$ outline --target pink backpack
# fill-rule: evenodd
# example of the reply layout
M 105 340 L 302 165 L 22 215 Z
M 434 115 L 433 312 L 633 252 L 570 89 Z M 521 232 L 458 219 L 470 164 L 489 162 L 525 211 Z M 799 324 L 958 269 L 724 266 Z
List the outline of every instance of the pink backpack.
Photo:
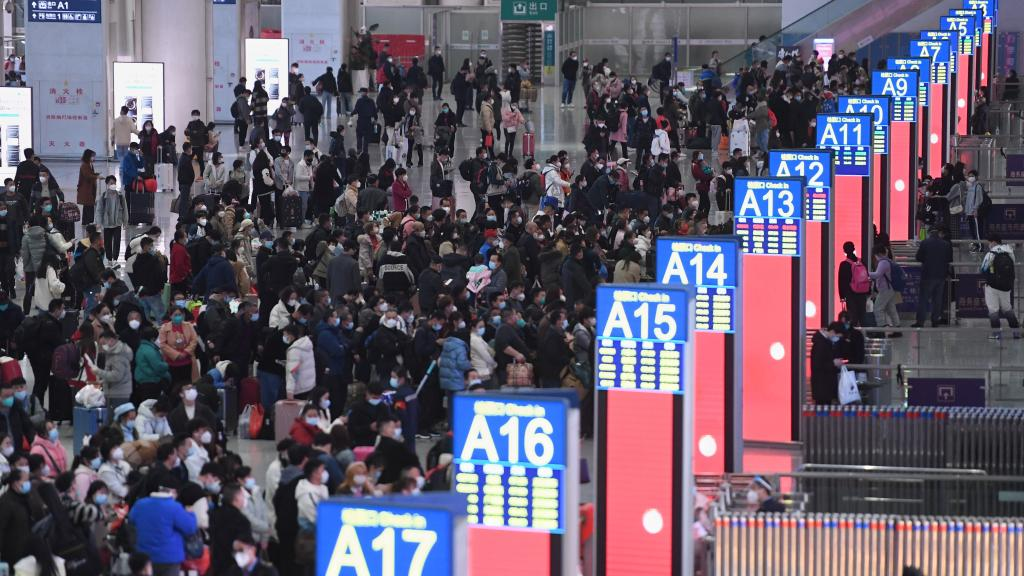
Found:
M 852 274 L 850 284 L 851 291 L 858 294 L 866 294 L 870 291 L 871 281 L 867 268 L 861 261 L 850 261 Z

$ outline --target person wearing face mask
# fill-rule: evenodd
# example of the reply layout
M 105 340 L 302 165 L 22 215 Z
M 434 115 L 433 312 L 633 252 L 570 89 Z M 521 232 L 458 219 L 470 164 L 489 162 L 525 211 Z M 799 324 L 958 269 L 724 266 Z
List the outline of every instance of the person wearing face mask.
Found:
M 278 569 L 262 560 L 259 553 L 262 543 L 249 534 L 241 533 L 234 538 L 233 543 L 232 567 L 237 566 L 238 572 L 224 572 L 228 574 L 240 574 L 244 576 L 278 576 Z
M 192 375 L 199 370 L 193 370 L 193 361 L 198 343 L 198 336 L 192 323 L 186 320 L 187 311 L 176 305 L 171 307 L 168 316 L 170 321 L 162 324 L 159 329 L 158 343 L 162 353 L 170 368 L 173 382 L 193 381 L 199 374 Z M 192 318 L 190 313 L 187 318 Z
M 46 516 L 46 511 L 41 500 L 33 492 L 28 472 L 14 471 L 6 477 L 6 491 L 0 499 L 0 518 L 6 519 L 0 526 L 0 561 L 12 566 L 30 554 L 30 542 L 33 524 Z
M 296 549 L 305 548 L 299 545 L 299 541 L 314 539 L 316 530 L 317 512 L 317 505 L 322 501 L 328 498 L 329 494 L 327 483 L 329 479 L 329 475 L 322 462 L 311 457 L 303 467 L 303 478 L 298 481 L 294 491 L 298 514 L 298 533 L 296 537 Z M 301 565 L 307 564 L 312 558 L 296 553 L 295 561 Z
M 185 539 L 196 533 L 199 527 L 195 515 L 189 512 L 178 499 L 178 490 L 185 487 L 170 478 L 166 478 L 150 496 L 138 500 L 132 507 L 126 520 L 134 525 L 139 536 L 137 541 L 136 552 L 147 554 L 152 562 L 153 574 L 160 576 L 176 574 L 175 570 L 180 571 L 180 564 L 186 560 L 185 547 Z
M 767 513 L 786 513 L 786 507 L 773 494 L 774 489 L 770 481 L 761 476 L 755 476 L 750 485 L 747 492 L 747 502 L 752 506 L 757 506 L 756 513 L 760 514 Z
M 538 336 L 537 351 L 536 373 L 542 388 L 555 388 L 561 386 L 561 372 L 567 367 L 572 356 L 571 347 L 574 338 L 568 331 L 569 323 L 565 311 L 561 309 L 557 309 L 548 314 L 548 324 L 546 329 L 541 329 Z
M 67 454 L 59 439 L 59 430 L 54 422 L 47 420 L 37 425 L 35 438 L 32 443 L 30 453 L 43 457 L 44 461 L 48 466 L 48 474 L 44 474 L 47 478 L 54 479 L 59 475 L 68 470 Z
M 344 413 L 348 392 L 348 387 L 352 379 L 352 366 L 351 362 L 352 344 L 346 330 L 342 330 L 342 319 L 337 310 L 331 310 L 317 328 L 316 351 L 323 360 L 323 383 L 329 393 L 326 407 L 319 399 L 320 407 L 327 415 L 332 414 L 340 415 Z
M 668 87 L 671 81 L 673 64 L 671 53 L 665 53 L 663 59 L 652 68 L 651 77 L 659 83 L 659 100 L 663 103 L 669 98 L 663 89 Z
M 248 519 L 243 512 L 246 500 L 246 495 L 243 487 L 238 484 L 233 483 L 225 486 L 221 494 L 221 505 L 216 508 L 211 516 L 210 529 L 210 574 L 229 574 L 236 565 L 233 554 L 233 543 L 237 536 L 251 534 L 252 526 Z
M 120 503 L 125 499 L 128 493 L 128 475 L 131 471 L 130 465 L 124 461 L 124 452 L 120 445 L 108 440 L 100 446 L 100 455 L 103 461 L 98 470 L 98 476 L 108 487 L 111 497 L 111 503 Z
M 158 442 L 164 439 L 170 439 L 172 432 L 167 417 L 171 409 L 171 405 L 168 397 L 162 397 L 158 399 L 144 399 L 139 406 L 135 420 L 134 429 L 139 439 L 154 442 Z
M 827 326 L 817 331 L 812 338 L 811 361 L 811 380 L 812 396 L 816 405 L 832 405 L 837 403 L 838 395 L 838 380 L 839 368 L 843 363 L 843 359 L 838 357 L 838 343 L 844 330 L 844 325 L 839 322 L 833 322 Z
M 73 463 L 73 476 L 71 488 L 69 492 L 72 498 L 80 502 L 84 502 L 88 496 L 91 485 L 100 479 L 97 472 L 102 463 L 102 459 L 97 448 L 89 445 L 84 445 Z
M 370 481 L 366 464 L 363 462 L 353 462 L 346 468 L 345 475 L 345 480 L 339 487 L 337 491 L 338 495 L 354 496 L 359 497 L 372 494 L 374 489 L 373 483 Z
M 186 125 L 185 134 L 194 149 L 202 152 L 210 140 L 210 134 L 208 126 L 201 118 L 201 112 L 197 109 L 191 110 L 191 121 Z M 204 168 L 204 162 L 200 161 L 200 168 Z
M 283 329 L 282 340 L 288 347 L 286 354 L 285 379 L 285 391 L 287 400 L 305 400 L 315 385 L 317 378 L 317 373 L 312 341 L 300 325 L 290 324 Z
M 104 360 L 104 368 L 94 367 L 94 372 L 103 384 L 108 406 L 119 406 L 128 402 L 132 392 L 132 373 L 131 366 L 133 355 L 131 348 L 119 340 L 117 334 L 110 330 L 106 330 L 99 337 L 99 342 Z
M 448 397 L 450 403 L 455 392 L 463 390 L 465 372 L 473 367 L 470 357 L 470 333 L 466 328 L 456 329 L 456 330 L 444 340 L 438 362 L 440 387 Z
M 388 413 L 377 421 L 378 437 L 374 452 L 383 462 L 383 468 L 376 484 L 381 485 L 391 484 L 397 481 L 402 475 L 402 471 L 411 468 L 416 468 L 422 475 L 422 469 L 417 455 L 402 442 L 404 435 L 400 419 L 393 413 Z M 460 378 L 460 388 L 462 383 Z

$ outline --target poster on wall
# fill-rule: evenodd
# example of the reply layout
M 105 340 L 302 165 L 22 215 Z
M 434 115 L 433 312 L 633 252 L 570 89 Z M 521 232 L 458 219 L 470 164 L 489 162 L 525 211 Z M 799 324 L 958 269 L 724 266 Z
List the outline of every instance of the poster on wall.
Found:
M 0 178 L 13 177 L 17 166 L 21 159 L 21 150 L 32 147 L 32 89 L 25 87 L 0 87 L 0 146 Z
M 269 97 L 268 114 L 272 114 L 279 107 L 281 99 L 288 96 L 289 41 L 285 39 L 259 39 L 247 38 L 245 42 L 245 76 L 252 87 L 256 81 L 261 81 Z
M 122 106 L 128 107 L 128 115 L 134 119 L 139 130 L 148 121 L 152 122 L 157 132 L 164 131 L 165 115 L 164 63 L 130 62 L 113 62 L 113 95 L 112 108 L 116 115 Z M 133 142 L 138 140 L 133 136 Z
M 215 122 L 233 123 L 233 119 L 230 114 L 230 106 L 234 102 L 233 89 L 239 79 L 241 72 L 241 57 L 238 39 L 241 12 L 234 0 L 215 2 L 212 16 L 213 36 L 213 102 L 214 106 L 213 117 Z
M 39 81 L 39 91 L 36 95 L 41 119 L 39 137 L 34 148 L 41 156 L 49 156 L 78 158 L 88 148 L 98 151 L 107 149 L 107 110 L 105 105 L 106 81 L 63 80 L 56 79 L 51 81 Z
M 300 70 L 310 78 L 314 78 L 323 72 L 327 66 L 331 66 L 336 73 L 340 66 L 339 62 L 340 52 L 335 36 L 319 33 L 306 33 L 304 34 L 288 34 L 295 48 L 292 60 L 300 65 Z

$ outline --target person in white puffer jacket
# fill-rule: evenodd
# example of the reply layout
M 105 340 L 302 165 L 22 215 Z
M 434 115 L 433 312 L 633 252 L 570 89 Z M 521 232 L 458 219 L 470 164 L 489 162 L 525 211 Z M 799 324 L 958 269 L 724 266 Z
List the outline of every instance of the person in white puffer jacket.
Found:
M 316 381 L 316 374 L 315 357 L 312 340 L 307 336 L 303 334 L 303 328 L 293 323 L 284 328 L 282 337 L 289 346 L 286 355 L 286 394 L 288 399 L 305 399 L 309 392 L 314 388 Z

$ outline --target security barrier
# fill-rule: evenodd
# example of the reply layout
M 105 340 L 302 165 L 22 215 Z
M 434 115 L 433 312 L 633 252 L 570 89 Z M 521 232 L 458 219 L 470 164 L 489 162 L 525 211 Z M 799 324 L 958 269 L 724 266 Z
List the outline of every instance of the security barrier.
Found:
M 801 420 L 804 462 L 818 464 L 838 464 L 934 468 L 981 469 L 992 475 L 1024 476 L 1024 409 L 1010 408 L 956 408 L 869 406 L 818 406 L 808 405 L 803 407 Z
M 1018 576 L 1024 573 L 1024 525 L 1020 519 L 945 518 L 921 516 L 814 514 L 806 516 L 778 515 L 725 514 L 716 519 L 714 570 L 715 576 L 864 576 L 899 575 L 905 566 L 917 567 L 929 576 Z

